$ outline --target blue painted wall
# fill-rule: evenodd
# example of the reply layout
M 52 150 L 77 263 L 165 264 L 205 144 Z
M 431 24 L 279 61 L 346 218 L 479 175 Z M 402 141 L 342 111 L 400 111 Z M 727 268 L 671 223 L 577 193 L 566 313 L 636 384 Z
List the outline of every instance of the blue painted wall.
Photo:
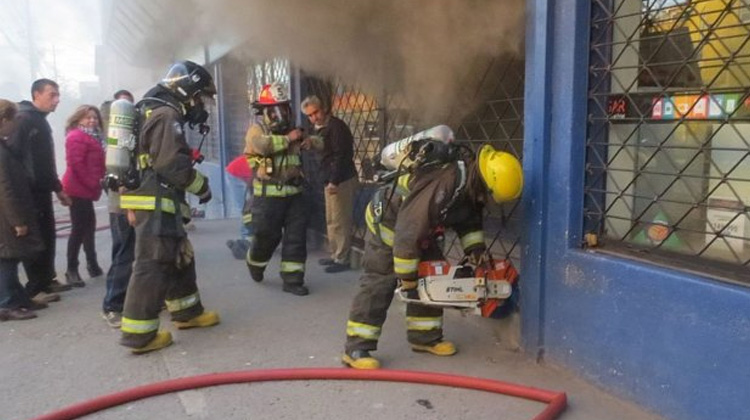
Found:
M 526 184 L 524 192 L 524 224 L 522 302 L 522 336 L 526 350 L 580 374 L 586 379 L 671 419 L 689 420 L 750 419 L 750 288 L 730 285 L 674 270 L 581 249 L 584 159 L 586 133 L 589 20 L 590 0 L 528 0 L 526 91 L 524 165 Z

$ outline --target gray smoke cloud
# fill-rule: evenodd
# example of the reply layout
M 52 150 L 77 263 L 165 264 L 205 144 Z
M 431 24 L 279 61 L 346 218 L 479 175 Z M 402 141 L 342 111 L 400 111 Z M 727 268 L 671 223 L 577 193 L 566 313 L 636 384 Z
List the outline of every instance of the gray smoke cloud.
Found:
M 257 60 L 282 56 L 288 58 L 298 67 L 322 77 L 338 77 L 349 83 L 358 83 L 372 93 L 385 91 L 401 96 L 415 114 L 431 119 L 445 114 L 457 103 L 462 103 L 476 95 L 476 86 L 471 86 L 468 78 L 482 72 L 477 63 L 487 63 L 487 58 L 516 53 L 522 48 L 524 29 L 524 0 L 274 0 L 190 0 L 194 10 L 185 10 L 187 3 L 179 2 L 181 13 L 190 16 L 191 29 L 183 28 L 179 31 L 181 38 L 188 34 L 194 40 L 246 40 L 245 48 L 234 52 L 239 58 Z

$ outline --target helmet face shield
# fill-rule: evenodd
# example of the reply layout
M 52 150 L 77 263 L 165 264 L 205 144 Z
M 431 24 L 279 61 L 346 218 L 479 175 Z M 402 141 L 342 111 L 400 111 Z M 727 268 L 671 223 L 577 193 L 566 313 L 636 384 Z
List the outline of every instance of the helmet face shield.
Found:
M 287 103 L 285 104 L 281 104 L 263 107 L 262 113 L 264 122 L 269 129 L 275 134 L 286 134 L 291 128 L 291 106 Z
M 209 97 L 215 95 L 217 91 L 211 75 L 204 67 L 190 61 L 180 61 L 171 66 L 160 83 L 164 87 L 168 89 L 184 102 L 190 100 L 197 95 L 202 94 Z

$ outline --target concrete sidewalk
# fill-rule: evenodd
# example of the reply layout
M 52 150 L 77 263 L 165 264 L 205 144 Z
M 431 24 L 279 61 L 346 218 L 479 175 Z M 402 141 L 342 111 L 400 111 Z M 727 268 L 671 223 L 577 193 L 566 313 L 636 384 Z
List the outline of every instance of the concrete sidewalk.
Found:
M 306 278 L 312 294 L 302 298 L 281 292 L 277 257 L 268 268 L 265 282 L 258 284 L 250 280 L 244 262 L 233 259 L 224 242 L 237 236 L 238 220 L 200 221 L 191 237 L 196 250 L 202 300 L 207 308 L 219 310 L 223 323 L 211 329 L 176 331 L 163 316 L 163 325 L 174 332 L 175 344 L 165 350 L 136 357 L 117 344 L 119 333 L 109 328 L 101 318 L 104 278 L 89 281 L 87 287 L 64 293 L 62 301 L 39 313 L 38 320 L 0 323 L 0 389 L 3 399 L 1 419 L 25 419 L 98 396 L 157 381 L 199 374 L 254 369 L 305 367 L 339 367 L 347 316 L 360 272 L 351 271 L 330 276 L 315 263 L 324 253 L 310 254 Z M 397 383 L 322 381 L 304 381 L 223 386 L 156 397 L 95 414 L 92 419 L 415 419 L 531 419 L 544 408 L 542 404 L 494 394 L 443 387 Z M 469 316 L 450 310 L 446 315 L 446 337 L 457 342 L 460 352 L 452 358 L 442 358 L 410 352 L 405 337 L 403 304 L 394 302 L 377 353 L 385 368 L 440 372 L 488 378 L 568 393 L 569 405 L 561 420 L 602 420 L 661 419 L 631 404 L 613 397 L 554 367 L 538 364 L 513 349 L 513 334 L 498 327 L 498 321 Z M 108 230 L 97 234 L 100 263 L 106 270 L 110 246 Z M 66 240 L 59 240 L 57 265 L 61 276 L 64 269 Z

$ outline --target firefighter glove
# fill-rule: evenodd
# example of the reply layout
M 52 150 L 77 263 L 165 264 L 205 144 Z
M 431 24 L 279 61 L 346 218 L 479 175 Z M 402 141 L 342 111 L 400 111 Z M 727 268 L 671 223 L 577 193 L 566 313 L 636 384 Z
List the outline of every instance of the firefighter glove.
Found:
M 206 191 L 199 195 L 199 204 L 204 204 L 208 202 L 212 199 L 212 194 L 210 188 L 207 188 Z
M 476 267 L 479 267 L 489 263 L 492 259 L 488 252 L 483 248 L 479 248 L 472 251 L 466 256 L 468 263 Z
M 417 288 L 417 284 L 418 284 L 417 280 L 400 280 L 402 290 L 412 290 Z

